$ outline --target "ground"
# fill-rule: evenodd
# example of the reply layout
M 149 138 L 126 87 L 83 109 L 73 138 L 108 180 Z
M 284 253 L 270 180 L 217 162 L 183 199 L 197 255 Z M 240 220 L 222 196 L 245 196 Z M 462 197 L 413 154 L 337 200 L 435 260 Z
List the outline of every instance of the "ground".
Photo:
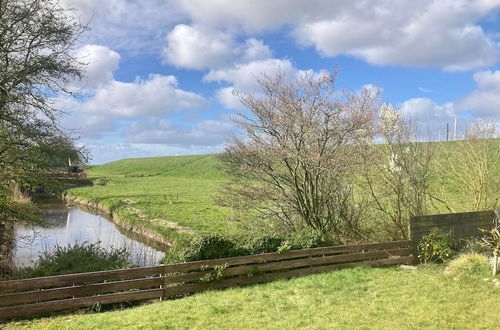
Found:
M 404 270 L 398 267 L 384 268 L 355 268 L 247 287 L 201 293 L 186 298 L 150 304 L 128 310 L 95 314 L 71 315 L 9 324 L 8 328 L 57 329 L 95 329 L 99 328 L 118 329 L 130 328 L 165 329 L 278 329 L 292 329 L 296 328 L 317 329 L 335 328 L 378 329 L 422 328 L 437 329 L 495 329 L 500 323 L 500 288 L 480 277 L 469 276 L 454 278 L 443 274 L 443 268 L 439 266 L 421 266 L 416 270 Z

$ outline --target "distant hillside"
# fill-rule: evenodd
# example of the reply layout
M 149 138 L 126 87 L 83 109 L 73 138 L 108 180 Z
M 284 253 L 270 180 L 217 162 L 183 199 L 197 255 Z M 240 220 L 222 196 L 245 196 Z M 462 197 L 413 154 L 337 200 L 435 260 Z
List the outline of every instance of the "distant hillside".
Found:
M 109 177 L 116 176 L 133 175 L 175 177 L 197 178 L 212 179 L 220 179 L 224 177 L 224 173 L 221 169 L 221 165 L 215 154 L 207 154 L 205 155 L 175 156 L 144 158 L 133 158 L 120 160 L 101 165 L 92 166 L 88 171 L 88 175 L 92 177 L 106 176 Z

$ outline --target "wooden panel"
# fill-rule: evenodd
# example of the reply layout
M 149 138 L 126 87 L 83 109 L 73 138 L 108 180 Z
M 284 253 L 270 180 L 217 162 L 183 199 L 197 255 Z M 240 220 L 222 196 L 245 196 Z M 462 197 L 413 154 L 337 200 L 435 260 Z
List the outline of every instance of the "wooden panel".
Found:
M 291 277 L 362 265 L 391 265 L 413 261 L 411 255 L 413 247 L 412 241 L 399 241 L 395 242 L 376 243 L 357 245 L 329 247 L 237 257 L 131 269 L 74 274 L 31 279 L 0 282 L 0 292 L 7 292 L 23 290 L 32 291 L 0 295 L 0 306 L 18 305 L 0 308 L 0 318 L 5 318 L 91 306 L 97 302 L 104 304 L 164 297 L 172 297 L 210 289 L 266 282 L 274 279 Z M 202 270 L 204 266 L 214 267 L 218 265 L 227 265 L 223 275 L 223 279 L 208 283 L 189 283 L 201 280 L 204 275 L 209 274 L 211 270 Z M 149 289 L 140 291 L 117 293 L 112 292 L 136 289 Z M 40 303 L 41 300 L 60 299 L 69 297 L 74 298 Z M 114 282 L 91 284 L 86 283 L 107 281 L 114 280 Z M 50 289 L 35 290 L 55 286 L 64 286 Z M 164 285 L 161 289 L 151 289 L 149 288 Z M 162 277 L 149 277 L 153 275 L 162 275 Z
M 163 278 L 159 277 L 149 278 L 121 281 L 96 284 L 76 286 L 61 288 L 50 289 L 10 294 L 0 296 L 0 306 L 4 306 L 29 303 L 43 300 L 60 299 L 71 297 L 78 297 L 87 296 L 104 293 L 134 289 L 147 289 L 155 286 L 159 286 L 163 284 Z
M 267 282 L 278 279 L 289 278 L 306 275 L 326 272 L 333 270 L 363 266 L 381 266 L 401 264 L 411 262 L 414 258 L 410 256 L 405 257 L 389 258 L 377 260 L 373 260 L 349 263 L 344 264 L 328 265 L 319 267 L 305 268 L 273 273 L 261 274 L 251 277 L 245 276 L 229 279 L 224 279 L 210 283 L 191 284 L 174 287 L 165 288 L 165 298 L 169 298 L 192 293 L 199 292 L 211 289 L 221 289 L 236 286 L 254 284 Z
M 412 248 L 405 248 L 402 249 L 375 251 L 360 253 L 338 255 L 321 257 L 295 259 L 291 260 L 277 261 L 260 264 L 248 265 L 240 265 L 235 267 L 231 267 L 224 270 L 224 276 L 246 275 L 254 271 L 261 272 L 317 265 L 332 263 L 349 262 L 374 258 L 386 258 L 390 256 L 408 256 L 413 252 Z M 209 273 L 209 271 L 204 272 L 198 272 L 165 277 L 165 284 L 170 284 L 194 281 L 199 280 L 205 275 Z
M 175 264 L 165 265 L 165 273 L 171 273 L 189 271 L 198 269 L 202 266 L 214 266 L 227 264 L 228 266 L 268 262 L 269 261 L 282 260 L 321 255 L 336 254 L 358 251 L 365 251 L 387 249 L 405 248 L 411 246 L 411 241 L 400 241 L 380 243 L 376 243 L 357 245 L 351 245 L 331 247 L 289 251 L 282 253 L 267 253 L 255 255 L 207 260 Z
M 42 303 L 0 308 L 0 318 L 5 319 L 21 316 L 72 309 L 92 306 L 98 302 L 102 304 L 106 304 L 141 300 L 159 298 L 163 296 L 163 289 L 154 289 L 150 290 L 113 294 L 81 298 L 69 299 Z
M 0 281 L 0 293 L 7 292 L 36 289 L 49 287 L 62 286 L 93 282 L 100 282 L 108 280 L 124 280 L 134 278 L 156 275 L 162 274 L 164 266 L 155 266 L 151 267 L 146 267 L 118 270 L 81 273 L 56 276 L 42 277 L 29 279 L 5 281 Z
M 451 232 L 454 239 L 459 239 L 482 236 L 484 234 L 477 228 L 488 229 L 491 227 L 496 216 L 494 211 L 482 211 L 478 212 L 472 212 L 434 215 L 430 216 L 414 217 L 410 220 L 411 235 L 413 240 L 418 244 L 424 236 L 431 232 L 433 228 L 438 228 L 444 232 Z

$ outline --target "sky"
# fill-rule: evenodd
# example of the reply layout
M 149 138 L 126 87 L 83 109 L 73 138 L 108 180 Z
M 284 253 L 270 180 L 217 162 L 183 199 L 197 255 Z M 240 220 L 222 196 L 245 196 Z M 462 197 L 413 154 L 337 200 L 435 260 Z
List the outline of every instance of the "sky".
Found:
M 265 0 L 61 0 L 64 6 L 75 10 L 80 20 L 91 28 L 81 38 L 74 52 L 79 61 L 85 64 L 85 79 L 71 82 L 71 87 L 80 94 L 76 99 L 61 95 L 54 99 L 54 106 L 64 111 L 60 119 L 63 127 L 73 132 L 91 151 L 93 165 L 126 158 L 211 153 L 222 151 L 226 137 L 238 132 L 230 117 L 244 109 L 232 90 L 244 93 L 259 91 L 256 77 L 264 73 L 270 75 L 281 72 L 291 79 L 305 72 L 317 73 L 323 70 L 340 70 L 336 83 L 336 88 L 354 91 L 376 88 L 381 91 L 381 100 L 391 104 L 420 128 L 444 140 L 447 122 L 452 128 L 456 117 L 458 135 L 470 121 L 482 119 L 500 120 L 500 0 Z

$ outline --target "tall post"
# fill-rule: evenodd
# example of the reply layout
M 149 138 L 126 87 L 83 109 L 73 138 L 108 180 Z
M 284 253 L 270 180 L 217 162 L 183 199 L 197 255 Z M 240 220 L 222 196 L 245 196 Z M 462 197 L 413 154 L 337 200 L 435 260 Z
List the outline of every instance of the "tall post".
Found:
M 454 129 L 453 133 L 454 131 L 453 137 L 454 142 L 456 139 L 456 129 L 457 123 L 457 119 L 455 116 L 454 121 Z
M 449 141 L 449 123 L 447 123 L 446 126 L 446 141 Z

